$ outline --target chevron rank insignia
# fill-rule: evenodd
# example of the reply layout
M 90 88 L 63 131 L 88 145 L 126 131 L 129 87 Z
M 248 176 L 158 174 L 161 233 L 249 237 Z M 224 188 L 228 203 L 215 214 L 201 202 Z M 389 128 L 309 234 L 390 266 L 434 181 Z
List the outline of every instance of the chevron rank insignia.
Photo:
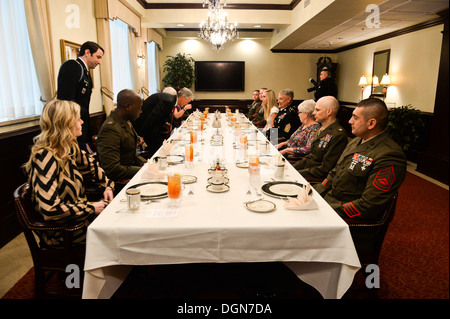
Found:
M 378 189 L 385 192 L 389 191 L 391 187 L 395 180 L 395 175 L 393 166 L 391 166 L 380 170 L 373 181 L 373 185 Z

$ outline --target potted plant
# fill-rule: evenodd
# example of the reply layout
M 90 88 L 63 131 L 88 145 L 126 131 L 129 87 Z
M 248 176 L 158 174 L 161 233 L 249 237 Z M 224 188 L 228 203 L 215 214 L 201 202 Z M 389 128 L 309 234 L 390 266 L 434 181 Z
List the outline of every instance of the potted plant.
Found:
M 410 105 L 406 105 L 399 108 L 395 108 L 390 110 L 389 114 L 388 123 L 388 128 L 391 136 L 403 149 L 406 153 L 411 145 L 418 141 L 420 137 L 420 131 L 425 125 L 419 110 L 415 109 Z
M 193 64 L 195 61 L 193 58 L 185 54 L 179 53 L 175 56 L 168 56 L 168 59 L 164 64 L 163 72 L 167 72 L 163 79 L 163 82 L 166 87 L 170 86 L 178 90 L 184 87 L 189 88 L 193 86 L 194 80 L 194 69 Z

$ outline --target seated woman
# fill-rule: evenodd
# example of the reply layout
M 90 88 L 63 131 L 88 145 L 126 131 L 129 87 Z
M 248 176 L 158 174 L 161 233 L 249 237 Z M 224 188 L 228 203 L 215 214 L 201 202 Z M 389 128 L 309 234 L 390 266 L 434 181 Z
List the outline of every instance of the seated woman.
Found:
M 96 216 L 101 213 L 113 198 L 113 191 L 114 183 L 108 179 L 96 160 L 88 155 L 78 147 L 77 137 L 81 135 L 83 122 L 80 117 L 80 106 L 72 101 L 64 101 L 55 99 L 45 105 L 40 120 L 41 133 L 35 139 L 35 143 L 32 148 L 30 158 L 26 165 L 31 197 L 34 207 L 43 217 L 47 221 L 53 221 L 59 224 L 71 221 L 85 221 L 85 226 L 74 233 L 73 243 L 85 244 L 86 229 Z M 84 191 L 84 182 L 88 179 L 93 180 L 105 188 L 103 200 L 96 202 L 87 201 Z M 39 234 L 41 241 L 50 246 L 63 246 L 62 232 L 47 231 Z
M 316 122 L 313 113 L 315 109 L 315 104 L 314 100 L 310 99 L 302 102 L 298 107 L 298 113 L 301 123 L 300 127 L 293 133 L 288 141 L 283 142 L 276 145 L 276 148 L 280 150 L 280 153 L 286 156 L 294 156 L 305 155 L 309 153 L 311 146 L 311 142 L 316 133 L 320 128 L 320 124 Z
M 270 90 L 266 90 L 263 94 L 262 101 L 262 107 L 264 110 L 264 117 L 266 120 L 266 124 L 263 129 L 263 132 L 265 132 L 271 128 L 273 127 L 273 122 L 277 115 L 279 111 L 277 100 L 275 93 L 273 90 L 269 89 Z

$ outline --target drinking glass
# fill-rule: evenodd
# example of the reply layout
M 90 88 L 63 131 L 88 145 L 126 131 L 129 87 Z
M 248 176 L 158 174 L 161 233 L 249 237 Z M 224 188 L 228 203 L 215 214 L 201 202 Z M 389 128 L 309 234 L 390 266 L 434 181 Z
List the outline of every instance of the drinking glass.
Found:
M 249 183 L 250 187 L 254 189 L 259 196 L 260 193 L 259 189 L 260 185 L 260 169 L 259 165 L 249 165 Z
M 190 134 L 190 138 L 191 144 L 195 144 L 197 141 L 197 132 L 193 131 L 191 131 Z
M 192 144 L 185 146 L 185 157 L 186 167 L 191 169 L 193 161 L 194 157 L 194 145 Z
M 172 207 L 178 207 L 182 194 L 182 188 L 181 175 L 177 173 L 169 173 L 168 176 L 168 195 L 170 199 L 169 206 Z

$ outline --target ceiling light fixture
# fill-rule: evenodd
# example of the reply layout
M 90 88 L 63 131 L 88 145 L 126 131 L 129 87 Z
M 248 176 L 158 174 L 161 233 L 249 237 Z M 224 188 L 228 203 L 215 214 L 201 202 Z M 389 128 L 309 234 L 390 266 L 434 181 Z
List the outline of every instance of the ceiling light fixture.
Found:
M 213 48 L 218 52 L 222 49 L 224 44 L 229 40 L 233 40 L 239 37 L 237 29 L 236 30 L 237 23 L 233 24 L 228 24 L 227 15 L 222 8 L 226 5 L 226 0 L 203 0 L 203 7 L 208 6 L 208 10 L 209 9 L 207 22 L 202 21 L 200 25 L 200 31 L 198 35 L 199 38 L 204 40 L 209 41 L 213 44 Z

